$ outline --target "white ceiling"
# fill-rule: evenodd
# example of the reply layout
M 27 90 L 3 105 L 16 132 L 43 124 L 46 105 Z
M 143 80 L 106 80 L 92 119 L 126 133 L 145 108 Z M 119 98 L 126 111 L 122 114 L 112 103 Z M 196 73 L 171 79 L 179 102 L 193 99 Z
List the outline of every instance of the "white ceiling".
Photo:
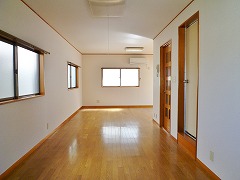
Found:
M 36 12 L 49 24 L 55 29 L 77 49 L 84 54 L 96 54 L 100 53 L 121 54 L 125 54 L 125 47 L 137 47 L 139 46 L 144 47 L 144 51 L 138 54 L 153 54 L 153 38 L 180 12 L 192 1 L 190 0 L 125 0 L 124 8 L 122 17 L 106 18 L 93 16 L 88 1 L 86 0 L 22 0 Z

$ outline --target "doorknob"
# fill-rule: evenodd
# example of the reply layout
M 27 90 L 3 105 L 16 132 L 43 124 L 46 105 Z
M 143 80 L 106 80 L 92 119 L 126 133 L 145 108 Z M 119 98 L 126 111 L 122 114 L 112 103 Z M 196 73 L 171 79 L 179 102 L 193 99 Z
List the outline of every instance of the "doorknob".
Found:
M 189 83 L 189 80 L 184 80 L 183 83 Z

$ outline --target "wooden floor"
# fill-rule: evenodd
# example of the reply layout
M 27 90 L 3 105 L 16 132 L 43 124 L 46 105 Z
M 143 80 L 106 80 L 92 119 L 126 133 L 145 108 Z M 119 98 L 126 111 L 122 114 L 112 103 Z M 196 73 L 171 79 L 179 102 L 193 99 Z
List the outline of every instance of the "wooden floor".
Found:
M 8 179 L 85 179 L 93 180 L 100 179 L 119 179 L 123 180 L 128 179 L 147 180 L 166 179 L 175 179 L 179 180 L 194 179 L 204 180 L 211 179 L 209 175 L 182 149 L 177 144 L 166 132 L 159 128 L 157 124 L 152 121 L 152 108 L 131 108 L 129 109 L 88 109 L 82 110 L 70 121 L 53 135 L 16 169 L 10 175 Z

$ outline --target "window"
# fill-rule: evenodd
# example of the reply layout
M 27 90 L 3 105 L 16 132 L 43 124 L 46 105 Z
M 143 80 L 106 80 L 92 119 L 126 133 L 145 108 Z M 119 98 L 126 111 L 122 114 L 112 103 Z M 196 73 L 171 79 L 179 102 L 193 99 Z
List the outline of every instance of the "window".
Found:
M 27 43 L 0 30 L 0 83 L 1 81 L 0 88 L 0 104 L 6 103 L 6 101 L 10 102 L 21 99 L 38 95 L 44 95 L 43 66 L 43 53 L 35 47 L 31 45 L 31 46 Z
M 18 90 L 19 96 L 23 96 L 31 94 L 39 94 L 40 91 L 39 86 L 39 54 L 20 47 L 18 47 L 18 85 L 19 89 Z
M 139 68 L 102 68 L 102 86 L 105 87 L 139 87 L 140 81 L 140 76 L 139 78 L 140 70 Z
M 1 81 L 0 88 L 0 99 L 4 99 L 13 98 L 14 96 L 14 70 L 13 51 L 13 45 L 0 41 L 0 83 Z
M 77 88 L 78 88 L 78 66 L 70 62 L 68 62 L 68 89 Z

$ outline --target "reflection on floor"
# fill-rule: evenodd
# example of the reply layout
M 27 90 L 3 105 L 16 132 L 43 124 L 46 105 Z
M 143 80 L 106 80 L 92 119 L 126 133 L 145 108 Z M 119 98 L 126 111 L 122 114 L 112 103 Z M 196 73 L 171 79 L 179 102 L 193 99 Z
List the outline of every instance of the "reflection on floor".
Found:
M 162 179 L 203 179 L 205 180 L 210 179 L 209 175 L 181 148 L 177 144 L 166 132 L 159 128 L 157 124 L 152 121 L 152 108 L 127 108 L 125 109 L 86 109 L 82 110 L 70 121 L 63 127 L 49 138 L 44 144 L 18 167 L 8 178 L 13 179 L 86 179 L 94 180 L 97 179 L 145 179 L 149 180 Z

